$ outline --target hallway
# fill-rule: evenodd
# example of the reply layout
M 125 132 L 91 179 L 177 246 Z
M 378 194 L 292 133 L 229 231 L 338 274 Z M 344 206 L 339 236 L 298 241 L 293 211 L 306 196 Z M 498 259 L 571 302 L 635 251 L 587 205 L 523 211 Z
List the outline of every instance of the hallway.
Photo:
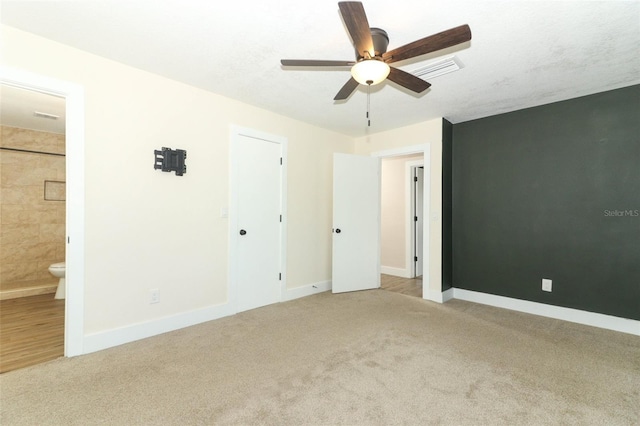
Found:
M 404 278 L 385 274 L 381 274 L 381 288 L 388 291 L 395 292 L 416 297 L 422 297 L 422 276 L 414 278 Z

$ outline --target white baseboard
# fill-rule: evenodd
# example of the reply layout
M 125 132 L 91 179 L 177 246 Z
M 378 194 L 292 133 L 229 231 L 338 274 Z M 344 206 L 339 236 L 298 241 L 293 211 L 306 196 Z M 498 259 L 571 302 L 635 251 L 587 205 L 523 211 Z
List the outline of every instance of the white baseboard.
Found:
M 528 301 L 461 289 L 457 288 L 453 288 L 453 297 L 459 299 L 492 306 L 538 315 L 542 316 L 611 330 L 640 336 L 640 321 L 591 312 Z
M 408 269 L 404 268 L 398 268 L 386 266 L 381 266 L 380 269 L 380 273 L 404 278 L 414 278 L 412 277 L 411 277 L 411 273 Z
M 612 316 L 505 297 L 456 288 L 452 288 L 440 293 L 428 294 L 428 300 L 442 303 L 454 298 L 567 321 L 621 332 L 640 336 L 640 321 L 616 317 Z M 172 331 L 235 314 L 230 303 L 218 305 L 142 323 L 96 333 L 85 336 L 83 342 L 82 354 L 86 354 Z M 286 290 L 283 302 L 331 290 L 331 280 L 317 283 Z
M 230 303 L 225 304 L 214 306 L 144 322 L 119 328 L 86 335 L 83 340 L 82 354 L 87 354 L 176 330 L 209 321 L 236 314 Z M 326 291 L 331 289 L 331 280 L 286 290 L 283 302 Z
M 453 290 L 451 287 L 450 289 L 443 291 L 445 292 L 435 291 L 428 291 L 427 295 L 425 299 L 439 303 L 444 303 L 452 299 L 453 297 Z
M 229 302 L 225 304 L 213 306 L 145 322 L 87 335 L 84 337 L 82 354 L 86 354 L 161 334 L 194 325 L 228 316 L 235 314 Z
M 283 301 L 288 301 L 326 291 L 331 290 L 332 286 L 332 282 L 330 281 L 323 281 L 318 283 L 312 284 L 307 285 L 286 290 Z
M 442 299 L 443 303 L 444 303 L 454 298 L 454 288 L 450 288 L 442 292 Z

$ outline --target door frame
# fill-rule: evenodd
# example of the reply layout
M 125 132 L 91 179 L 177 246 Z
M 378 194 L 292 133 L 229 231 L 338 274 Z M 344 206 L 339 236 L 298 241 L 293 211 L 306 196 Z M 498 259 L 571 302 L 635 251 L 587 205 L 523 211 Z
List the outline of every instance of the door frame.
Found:
M 287 222 L 288 218 L 287 211 L 287 147 L 288 141 L 286 137 L 274 135 L 250 128 L 230 124 L 230 136 L 229 163 L 230 167 L 229 198 L 230 203 L 229 220 L 228 294 L 228 301 L 234 313 L 238 313 L 238 297 L 237 276 L 238 260 L 237 256 L 238 250 L 239 235 L 235 230 L 239 227 L 237 213 L 239 204 L 238 187 L 238 166 L 237 139 L 243 136 L 263 140 L 280 145 L 282 162 L 280 173 L 281 185 L 280 211 L 282 212 L 282 220 L 280 228 L 280 269 L 281 273 L 280 290 L 280 301 L 285 300 L 287 276 L 286 270 L 287 260 Z
M 0 71 L 0 83 L 11 86 L 65 98 L 66 118 L 65 146 L 66 178 L 66 209 L 65 228 L 67 241 L 65 247 L 65 259 L 66 265 L 65 278 L 66 282 L 64 340 L 64 356 L 71 357 L 84 354 L 84 310 L 85 270 L 85 202 L 84 189 L 85 181 L 84 144 L 85 122 L 84 87 L 70 82 L 55 79 L 23 70 L 1 66 Z
M 424 177 L 423 190 L 423 211 L 425 218 L 431 218 L 431 213 L 430 201 L 431 199 L 430 189 L 431 177 L 431 143 L 428 142 L 423 144 L 373 152 L 369 155 L 381 158 L 389 158 L 414 154 L 423 154 Z M 441 297 L 437 297 L 442 294 L 441 283 L 437 283 L 431 282 L 430 275 L 431 269 L 430 248 L 431 220 L 425 219 L 423 229 L 423 293 L 422 298 L 442 303 Z M 380 264 L 380 257 L 377 262 Z

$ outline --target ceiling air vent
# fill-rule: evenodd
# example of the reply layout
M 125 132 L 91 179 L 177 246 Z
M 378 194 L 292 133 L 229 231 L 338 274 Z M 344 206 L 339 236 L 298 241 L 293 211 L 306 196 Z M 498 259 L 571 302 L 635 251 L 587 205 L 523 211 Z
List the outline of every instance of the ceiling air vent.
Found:
M 429 80 L 436 77 L 459 70 L 464 66 L 457 57 L 453 56 L 451 57 L 442 59 L 412 71 L 411 74 L 412 74 L 425 80 Z
M 56 120 L 60 117 L 57 115 L 52 114 L 36 111 L 34 111 L 33 115 L 36 117 L 41 118 L 55 120 Z

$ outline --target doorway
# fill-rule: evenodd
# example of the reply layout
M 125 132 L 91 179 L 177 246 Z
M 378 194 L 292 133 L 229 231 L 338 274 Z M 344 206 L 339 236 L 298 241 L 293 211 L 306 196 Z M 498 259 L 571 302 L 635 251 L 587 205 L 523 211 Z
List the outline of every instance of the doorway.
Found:
M 382 231 L 381 248 L 381 288 L 392 291 L 419 297 L 422 297 L 423 200 L 424 158 L 423 154 L 411 154 L 382 159 L 381 224 Z
M 0 254 L 3 266 L 0 276 L 0 373 L 44 362 L 64 355 L 64 300 L 55 294 L 60 281 L 49 272 L 49 266 L 65 260 L 65 98 L 3 84 L 0 87 L 0 159 L 2 163 L 3 177 L 1 187 Z
M 381 272 L 388 275 L 406 278 L 414 278 L 422 275 L 423 225 L 423 200 L 424 158 L 422 154 L 382 158 L 381 167 Z
M 431 143 L 375 152 L 370 155 L 383 159 L 389 159 L 413 156 L 422 156 L 421 160 L 415 159 L 413 163 L 407 162 L 406 168 L 407 172 L 405 180 L 407 199 L 405 203 L 409 205 L 414 198 L 411 194 L 413 186 L 412 168 L 422 166 L 422 197 L 421 201 L 423 216 L 429 217 L 423 213 L 429 212 L 430 198 Z M 411 256 L 414 250 L 411 246 L 415 246 L 416 242 L 412 221 L 406 220 L 405 235 L 410 235 L 409 247 L 405 248 L 405 253 L 407 260 L 405 264 L 413 266 L 405 276 L 400 277 L 401 281 L 390 284 L 403 286 L 407 284 L 406 280 L 415 280 L 415 265 L 419 264 L 422 271 L 422 278 L 419 282 L 415 281 L 409 284 L 412 293 L 420 293 L 422 298 L 432 300 L 433 291 L 430 287 L 431 283 L 429 278 L 430 266 L 430 252 L 429 248 L 430 238 L 430 224 L 428 220 L 423 220 L 422 233 L 422 255 L 416 263 Z
M 66 125 L 65 138 L 65 160 L 66 176 L 65 193 L 66 197 L 65 208 L 65 230 L 66 294 L 64 312 L 64 356 L 70 357 L 83 354 L 84 332 L 84 263 L 85 241 L 84 198 L 84 89 L 76 84 L 7 67 L 0 67 L 0 84 L 65 98 Z

